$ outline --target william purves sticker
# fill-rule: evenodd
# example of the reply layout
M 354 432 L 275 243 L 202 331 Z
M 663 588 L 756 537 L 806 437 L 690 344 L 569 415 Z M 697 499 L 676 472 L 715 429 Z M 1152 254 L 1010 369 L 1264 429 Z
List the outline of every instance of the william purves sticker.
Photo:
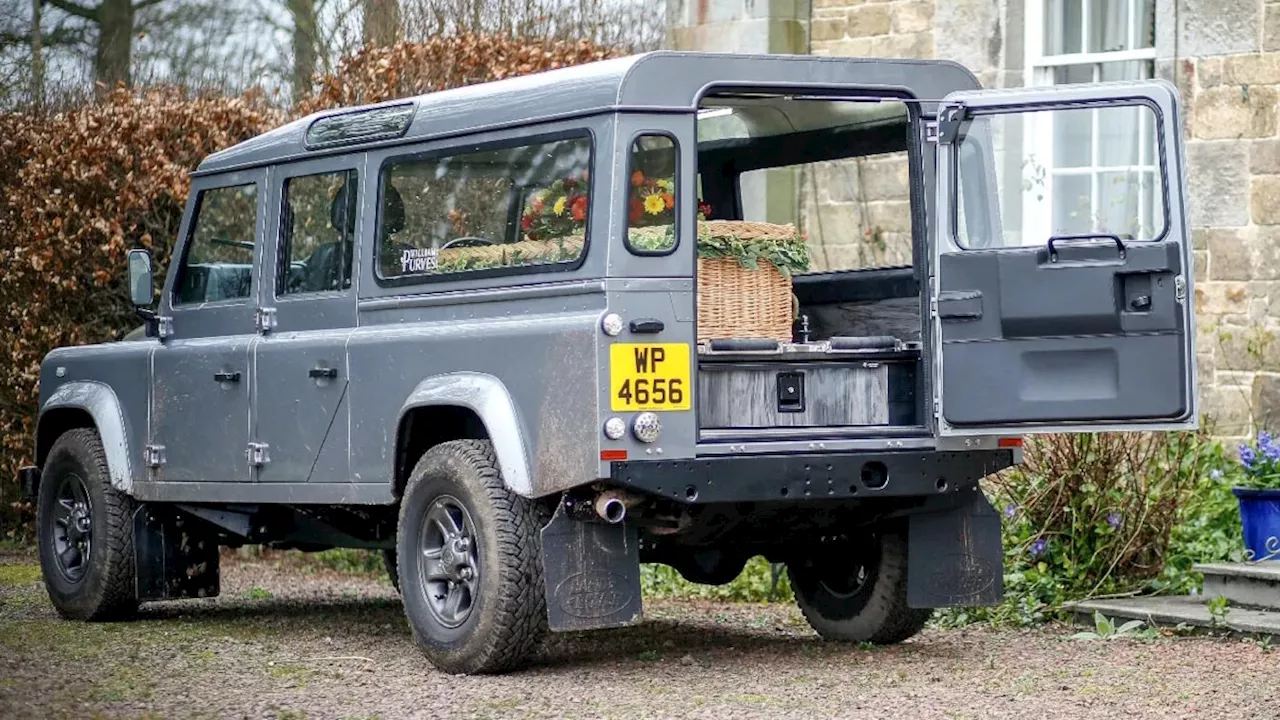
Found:
M 436 270 L 438 262 L 438 251 L 434 248 L 421 249 L 417 248 L 409 248 L 402 251 L 401 261 L 402 273 L 421 273 Z

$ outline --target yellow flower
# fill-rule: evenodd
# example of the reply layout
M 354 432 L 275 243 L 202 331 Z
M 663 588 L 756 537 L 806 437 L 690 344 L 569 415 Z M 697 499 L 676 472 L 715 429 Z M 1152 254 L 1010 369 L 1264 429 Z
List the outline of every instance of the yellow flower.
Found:
M 667 179 L 660 179 L 656 181 L 656 185 L 663 190 L 670 192 L 672 192 L 674 188 L 674 184 L 671 180 Z
M 665 208 L 665 203 L 660 195 L 653 194 L 646 197 L 644 201 L 644 209 L 649 214 L 656 215 L 661 213 Z
M 566 207 L 566 196 L 562 196 L 557 199 L 553 206 L 553 212 L 557 215 L 563 215 Z

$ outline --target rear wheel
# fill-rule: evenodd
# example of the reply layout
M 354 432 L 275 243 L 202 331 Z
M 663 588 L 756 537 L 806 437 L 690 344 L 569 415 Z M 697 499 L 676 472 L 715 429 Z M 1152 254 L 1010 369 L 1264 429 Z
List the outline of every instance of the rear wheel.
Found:
M 918 633 L 932 614 L 932 610 L 911 608 L 907 604 L 907 543 L 899 532 L 888 532 L 865 537 L 858 542 L 827 547 L 812 557 L 788 565 L 788 573 L 798 606 L 813 629 L 826 640 L 891 644 L 900 642 Z
M 528 662 L 547 631 L 537 505 L 509 491 L 503 482 L 489 441 L 461 440 L 443 443 L 427 451 L 415 466 L 402 498 L 397 543 L 397 566 L 404 606 L 417 643 L 436 667 L 449 673 L 492 673 L 514 669 Z
M 69 619 L 88 620 L 120 619 L 132 615 L 138 607 L 135 583 L 136 574 L 133 539 L 133 513 L 137 506 L 133 498 L 112 488 L 105 454 L 98 433 L 91 428 L 67 430 L 52 446 L 43 468 L 37 503 L 37 523 L 39 554 L 46 587 L 51 600 L 59 614 Z

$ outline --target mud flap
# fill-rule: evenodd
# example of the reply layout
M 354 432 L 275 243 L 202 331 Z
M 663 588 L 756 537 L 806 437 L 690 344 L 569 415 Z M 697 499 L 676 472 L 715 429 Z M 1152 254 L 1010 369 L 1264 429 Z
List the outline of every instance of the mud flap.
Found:
M 909 521 L 908 554 L 908 605 L 913 608 L 967 607 L 999 604 L 1003 597 L 1003 557 L 1001 537 L 1001 517 L 975 485 L 972 500 L 949 510 L 911 515 Z
M 144 504 L 136 511 L 133 519 L 138 599 L 144 601 L 190 598 L 215 597 L 220 593 L 219 547 L 216 539 L 195 521 L 178 513 Z
M 629 523 L 608 524 L 576 519 L 565 511 L 565 506 L 561 502 L 551 522 L 541 530 L 542 552 L 549 625 L 552 631 L 571 631 L 625 626 L 639 621 L 642 609 L 637 532 Z

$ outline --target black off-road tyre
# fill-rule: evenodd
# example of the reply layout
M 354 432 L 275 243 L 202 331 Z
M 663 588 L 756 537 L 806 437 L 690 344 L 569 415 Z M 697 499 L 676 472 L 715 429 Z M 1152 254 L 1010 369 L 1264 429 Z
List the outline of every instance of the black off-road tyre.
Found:
M 461 440 L 443 443 L 425 452 L 412 471 L 401 501 L 397 541 L 398 571 L 405 611 L 418 645 L 437 669 L 456 674 L 498 673 L 515 669 L 529 662 L 548 630 L 544 592 L 537 504 L 506 489 L 490 441 Z M 462 589 L 468 580 L 442 580 L 441 567 L 454 568 L 455 579 L 472 567 L 469 592 Z M 466 553 L 457 549 L 457 539 L 469 534 Z M 446 539 L 445 526 L 459 531 Z M 450 555 L 446 556 L 436 546 L 448 546 Z
M 54 443 L 43 467 L 37 502 L 38 550 L 47 592 L 58 613 L 64 618 L 89 621 L 117 620 L 130 618 L 138 608 L 133 530 L 133 516 L 138 504 L 130 497 L 112 488 L 105 454 L 97 430 L 81 428 L 67 431 Z M 80 532 L 79 540 L 87 541 L 87 554 L 69 553 L 71 543 L 66 529 L 68 514 L 77 515 L 67 507 L 79 507 L 82 503 L 88 510 L 79 510 L 78 519 L 88 518 L 88 532 Z M 82 562 L 71 562 L 76 555 Z M 78 482 L 82 492 L 74 489 Z
M 825 640 L 882 644 L 899 643 L 917 634 L 931 617 L 932 609 L 909 608 L 907 602 L 907 542 L 899 531 L 878 534 L 859 546 L 859 552 L 838 549 L 828 550 L 817 557 L 788 564 L 788 575 L 799 607 L 811 627 Z

